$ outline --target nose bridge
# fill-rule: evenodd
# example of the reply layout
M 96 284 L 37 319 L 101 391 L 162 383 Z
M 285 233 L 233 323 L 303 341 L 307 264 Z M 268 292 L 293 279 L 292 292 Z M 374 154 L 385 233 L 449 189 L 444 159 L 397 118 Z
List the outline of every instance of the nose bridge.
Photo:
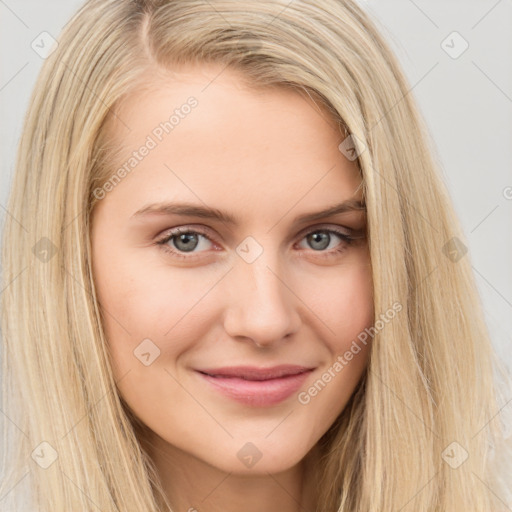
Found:
M 229 282 L 229 301 L 227 307 L 225 328 L 231 336 L 238 336 L 249 337 L 259 344 L 266 344 L 279 340 L 296 330 L 299 322 L 299 318 L 293 294 L 290 290 L 282 271 L 283 267 L 276 250 L 266 246 L 254 260 L 243 256 L 236 258 Z M 241 243 L 239 249 L 245 247 Z M 255 249 L 249 245 L 251 251 Z

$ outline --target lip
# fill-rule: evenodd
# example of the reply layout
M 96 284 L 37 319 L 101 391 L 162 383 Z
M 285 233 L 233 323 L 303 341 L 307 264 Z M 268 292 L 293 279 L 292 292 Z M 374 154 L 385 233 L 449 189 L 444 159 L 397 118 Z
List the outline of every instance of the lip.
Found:
M 280 403 L 297 391 L 308 377 L 314 368 L 295 365 L 282 365 L 269 368 L 260 368 L 247 366 L 229 367 L 196 370 L 199 376 L 206 381 L 217 391 L 237 401 L 247 405 L 264 407 Z

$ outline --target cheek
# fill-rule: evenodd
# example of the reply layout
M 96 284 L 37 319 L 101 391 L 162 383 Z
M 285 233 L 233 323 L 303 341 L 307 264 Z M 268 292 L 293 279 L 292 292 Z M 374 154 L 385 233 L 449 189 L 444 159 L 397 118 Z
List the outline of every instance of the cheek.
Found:
M 119 376 L 129 370 L 137 370 L 140 362 L 136 357 L 140 345 L 149 349 L 150 355 L 159 354 L 159 363 L 166 361 L 171 364 L 197 340 L 208 327 L 207 323 L 212 313 L 206 315 L 201 305 L 201 301 L 218 280 L 220 276 L 213 272 L 203 272 L 199 269 L 171 268 L 160 261 L 143 260 L 137 253 L 130 255 L 129 251 L 116 259 L 116 253 L 109 253 L 109 258 L 103 258 L 100 254 L 95 261 L 95 279 L 97 292 L 103 315 L 103 325 L 116 373 Z M 149 339 L 155 346 L 145 341 Z
M 374 318 L 373 293 L 373 285 L 371 275 L 371 269 L 369 265 L 361 265 L 354 268 L 353 270 L 346 278 L 338 291 L 339 302 L 337 318 L 338 322 L 334 325 L 337 332 L 344 333 L 343 342 L 337 349 L 338 353 L 345 348 L 348 334 L 351 342 L 360 333 L 372 325 Z
M 333 273 L 327 273 L 321 277 L 315 276 L 309 277 L 305 285 L 303 293 L 308 305 L 317 315 L 319 321 L 325 325 L 325 341 L 328 345 L 332 355 L 344 352 L 354 338 L 366 328 L 370 327 L 374 320 L 373 285 L 370 265 L 364 261 L 354 263 L 338 269 L 333 269 Z
M 330 355 L 314 381 L 304 388 L 298 398 L 298 402 L 317 418 L 316 434 L 320 433 L 323 427 L 332 424 L 344 408 L 366 368 L 371 346 L 371 337 L 364 331 L 372 326 L 374 321 L 373 288 L 370 265 L 365 263 L 348 266 L 324 281 L 316 279 L 316 293 L 312 297 L 312 309 L 319 312 L 318 318 L 327 328 L 324 340 Z
M 338 331 L 345 334 L 335 344 L 336 362 L 342 364 L 342 368 L 338 365 L 332 369 L 347 373 L 345 378 L 354 386 L 355 386 L 366 366 L 372 339 L 367 336 L 366 330 L 374 324 L 373 284 L 370 264 L 357 266 L 347 284 L 346 291 L 340 295 L 342 303 L 339 310 L 343 313 L 337 326 Z
M 136 415 L 153 428 L 167 424 L 170 420 L 162 405 L 170 403 L 179 411 L 190 407 L 190 399 L 174 378 L 181 378 L 175 367 L 204 335 L 208 330 L 204 310 L 199 307 L 201 299 L 218 279 L 211 275 L 198 279 L 191 279 L 191 274 L 181 269 L 171 270 L 168 265 L 164 270 L 156 261 L 153 265 L 136 257 L 116 259 L 112 253 L 108 260 L 98 258 L 95 271 L 97 291 L 103 315 L 103 325 L 108 345 L 112 367 L 120 395 Z M 202 319 L 197 321 L 201 313 Z

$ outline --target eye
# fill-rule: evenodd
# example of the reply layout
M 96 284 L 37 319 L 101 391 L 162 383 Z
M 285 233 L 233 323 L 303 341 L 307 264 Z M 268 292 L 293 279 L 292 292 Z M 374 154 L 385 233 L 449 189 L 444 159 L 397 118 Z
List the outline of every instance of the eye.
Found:
M 356 238 L 338 229 L 329 228 L 316 228 L 306 233 L 303 239 L 313 250 L 315 252 L 320 252 L 322 257 L 326 257 L 335 256 L 348 248 L 346 247 L 353 243 Z M 336 239 L 338 239 L 338 243 L 336 243 Z M 332 250 L 325 250 L 329 248 Z
M 208 246 L 213 244 L 212 240 L 204 231 L 185 227 L 180 227 L 172 230 L 165 235 L 166 236 L 156 242 L 164 251 L 176 257 L 191 260 L 199 256 L 197 253 L 208 251 Z M 321 257 L 330 257 L 335 256 L 344 251 L 358 238 L 361 238 L 361 234 L 358 236 L 351 235 L 338 229 L 318 227 L 303 234 L 299 245 L 304 242 L 308 244 L 312 251 L 317 253 Z
M 170 232 L 162 239 L 156 243 L 161 246 L 163 250 L 181 258 L 191 258 L 185 254 L 194 252 L 196 248 L 200 247 L 204 248 L 205 244 L 212 243 L 209 237 L 203 232 L 195 229 L 181 228 L 177 228 Z

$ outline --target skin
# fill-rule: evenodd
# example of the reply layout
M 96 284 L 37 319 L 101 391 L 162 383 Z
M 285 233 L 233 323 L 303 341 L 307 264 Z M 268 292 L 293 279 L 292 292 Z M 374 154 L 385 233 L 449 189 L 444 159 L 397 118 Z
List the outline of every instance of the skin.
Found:
M 133 92 L 116 112 L 121 120 L 110 127 L 114 142 L 126 148 L 126 161 L 153 130 L 190 96 L 195 96 L 199 104 L 116 186 L 94 206 L 91 223 L 94 278 L 113 366 L 121 397 L 147 428 L 147 445 L 175 511 L 280 511 L 312 510 L 316 499 L 313 470 L 318 454 L 316 444 L 342 411 L 368 363 L 369 343 L 306 406 L 298 402 L 297 393 L 274 406 L 258 407 L 242 404 L 218 393 L 193 370 L 198 368 L 243 365 L 269 367 L 281 364 L 299 364 L 315 368 L 299 391 L 307 390 L 373 321 L 372 281 L 367 240 L 363 237 L 349 244 L 332 232 L 327 249 L 307 234 L 323 229 L 339 229 L 346 234 L 364 230 L 366 220 L 362 211 L 352 211 L 297 225 L 296 216 L 319 211 L 350 198 L 361 199 L 360 176 L 356 165 L 337 149 L 345 136 L 311 100 L 293 91 L 278 89 L 257 92 L 244 87 L 237 72 L 212 66 L 183 68 L 176 74 L 152 79 L 150 89 Z M 237 219 L 236 226 L 200 217 L 154 214 L 131 217 L 148 203 L 185 201 L 229 212 Z M 166 244 L 185 258 L 172 255 L 155 242 L 179 226 L 206 232 L 189 242 L 192 252 L 186 252 L 175 238 Z M 148 337 L 160 349 L 160 355 L 146 367 L 133 352 Z M 235 249 L 250 235 L 264 251 L 250 264 Z M 251 468 L 244 465 L 236 454 L 249 441 L 263 454 Z

